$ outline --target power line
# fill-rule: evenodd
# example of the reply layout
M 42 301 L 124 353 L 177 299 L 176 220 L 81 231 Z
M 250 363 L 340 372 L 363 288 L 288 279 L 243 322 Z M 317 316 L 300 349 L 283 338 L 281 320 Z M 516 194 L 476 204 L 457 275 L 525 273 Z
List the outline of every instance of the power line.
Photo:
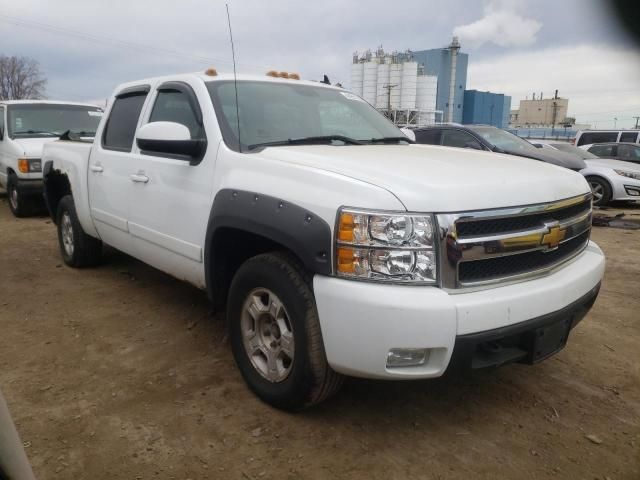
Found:
M 187 54 L 181 52 L 143 44 L 126 41 L 88 33 L 61 27 L 45 23 L 0 14 L 0 20 L 13 25 L 21 27 L 47 31 L 46 32 L 78 38 L 100 44 L 106 44 L 110 46 L 136 50 L 157 55 L 188 59 L 195 61 L 204 65 L 210 65 L 213 63 L 222 63 L 232 65 L 231 61 L 219 58 Z M 260 68 L 265 68 L 265 66 L 260 66 Z

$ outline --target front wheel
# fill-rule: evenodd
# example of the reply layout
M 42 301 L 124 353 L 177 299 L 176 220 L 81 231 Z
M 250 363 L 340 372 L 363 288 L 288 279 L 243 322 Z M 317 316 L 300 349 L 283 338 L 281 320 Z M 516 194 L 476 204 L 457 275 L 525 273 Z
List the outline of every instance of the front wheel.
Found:
M 31 209 L 29 208 L 28 199 L 23 195 L 21 195 L 17 186 L 17 179 L 14 173 L 8 176 L 7 187 L 7 193 L 9 206 L 13 215 L 19 218 L 29 215 Z
M 341 386 L 343 377 L 331 369 L 327 362 L 315 303 L 308 279 L 301 265 L 292 257 L 283 253 L 268 253 L 251 258 L 240 267 L 232 282 L 227 311 L 233 354 L 243 377 L 253 392 L 266 403 L 285 410 L 296 410 L 319 403 L 337 391 Z
M 86 234 L 82 228 L 78 219 L 73 198 L 71 195 L 66 195 L 60 201 L 58 205 L 56 219 L 60 251 L 64 261 L 68 265 L 77 268 L 96 265 L 100 262 L 102 249 L 102 242 Z
M 590 186 L 593 196 L 593 205 L 598 206 L 605 206 L 611 201 L 612 193 L 611 187 L 607 181 L 599 177 L 593 176 L 586 177 L 586 178 Z

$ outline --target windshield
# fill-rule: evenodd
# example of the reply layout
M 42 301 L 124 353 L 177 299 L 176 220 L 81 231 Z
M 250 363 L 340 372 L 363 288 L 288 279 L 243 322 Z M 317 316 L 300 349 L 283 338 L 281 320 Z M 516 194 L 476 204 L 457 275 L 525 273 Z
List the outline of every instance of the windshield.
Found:
M 503 150 L 511 152 L 536 152 L 537 154 L 538 149 L 527 141 L 509 132 L 494 127 L 490 127 L 472 127 L 473 131 L 480 135 L 484 139 L 491 144 Z
M 68 130 L 84 136 L 94 136 L 103 112 L 97 107 L 51 104 L 15 104 L 8 106 L 8 133 L 11 138 L 33 138 L 56 137 Z
M 570 144 L 560 143 L 555 143 L 550 145 L 563 152 L 574 154 L 578 156 L 583 159 L 598 159 L 599 157 L 591 153 L 586 150 L 582 149 Z
M 242 151 L 250 150 L 261 146 L 320 143 L 347 145 L 370 143 L 374 140 L 410 141 L 394 125 L 358 96 L 341 90 L 290 83 L 282 83 L 255 81 L 240 81 L 237 83 Z M 238 120 L 236 112 L 236 96 L 233 81 L 214 81 L 207 84 L 221 127 L 224 140 L 229 148 L 238 151 Z

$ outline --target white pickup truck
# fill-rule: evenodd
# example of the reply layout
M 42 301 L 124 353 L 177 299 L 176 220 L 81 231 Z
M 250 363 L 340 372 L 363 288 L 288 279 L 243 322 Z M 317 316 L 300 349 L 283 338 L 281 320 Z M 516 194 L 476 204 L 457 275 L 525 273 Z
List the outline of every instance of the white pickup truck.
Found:
M 58 139 L 63 132 L 70 131 L 82 137 L 90 137 L 94 135 L 103 111 L 96 106 L 87 104 L 38 100 L 14 100 L 12 101 L 0 101 L 0 187 L 7 190 L 9 207 L 15 216 L 20 217 L 28 215 L 33 209 L 37 202 L 42 203 L 42 167 L 41 158 L 44 144 Z
M 58 230 L 61 254 L 68 266 L 81 267 L 98 263 L 103 242 L 208 292 L 213 303 L 226 308 L 234 359 L 250 388 L 263 400 L 282 409 L 298 409 L 321 401 L 339 388 L 344 375 L 395 380 L 433 378 L 458 369 L 478 368 L 514 362 L 537 363 L 563 348 L 572 329 L 583 317 L 596 300 L 606 261 L 601 250 L 589 239 L 592 209 L 590 188 L 581 174 L 532 160 L 492 153 L 412 144 L 396 127 L 360 98 L 338 87 L 298 80 L 296 75 L 230 77 L 213 72 L 140 80 L 119 86 L 110 100 L 93 144 L 69 141 L 49 142 L 44 150 L 45 198 Z

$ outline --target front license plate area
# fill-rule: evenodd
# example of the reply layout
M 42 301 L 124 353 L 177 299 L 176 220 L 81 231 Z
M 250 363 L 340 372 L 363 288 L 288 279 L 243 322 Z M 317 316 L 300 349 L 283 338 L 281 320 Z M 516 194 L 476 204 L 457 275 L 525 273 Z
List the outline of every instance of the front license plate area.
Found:
M 534 342 L 532 356 L 532 362 L 537 363 L 547 358 L 561 350 L 566 344 L 570 330 L 571 321 L 571 317 L 544 327 L 539 328 L 534 331 Z

